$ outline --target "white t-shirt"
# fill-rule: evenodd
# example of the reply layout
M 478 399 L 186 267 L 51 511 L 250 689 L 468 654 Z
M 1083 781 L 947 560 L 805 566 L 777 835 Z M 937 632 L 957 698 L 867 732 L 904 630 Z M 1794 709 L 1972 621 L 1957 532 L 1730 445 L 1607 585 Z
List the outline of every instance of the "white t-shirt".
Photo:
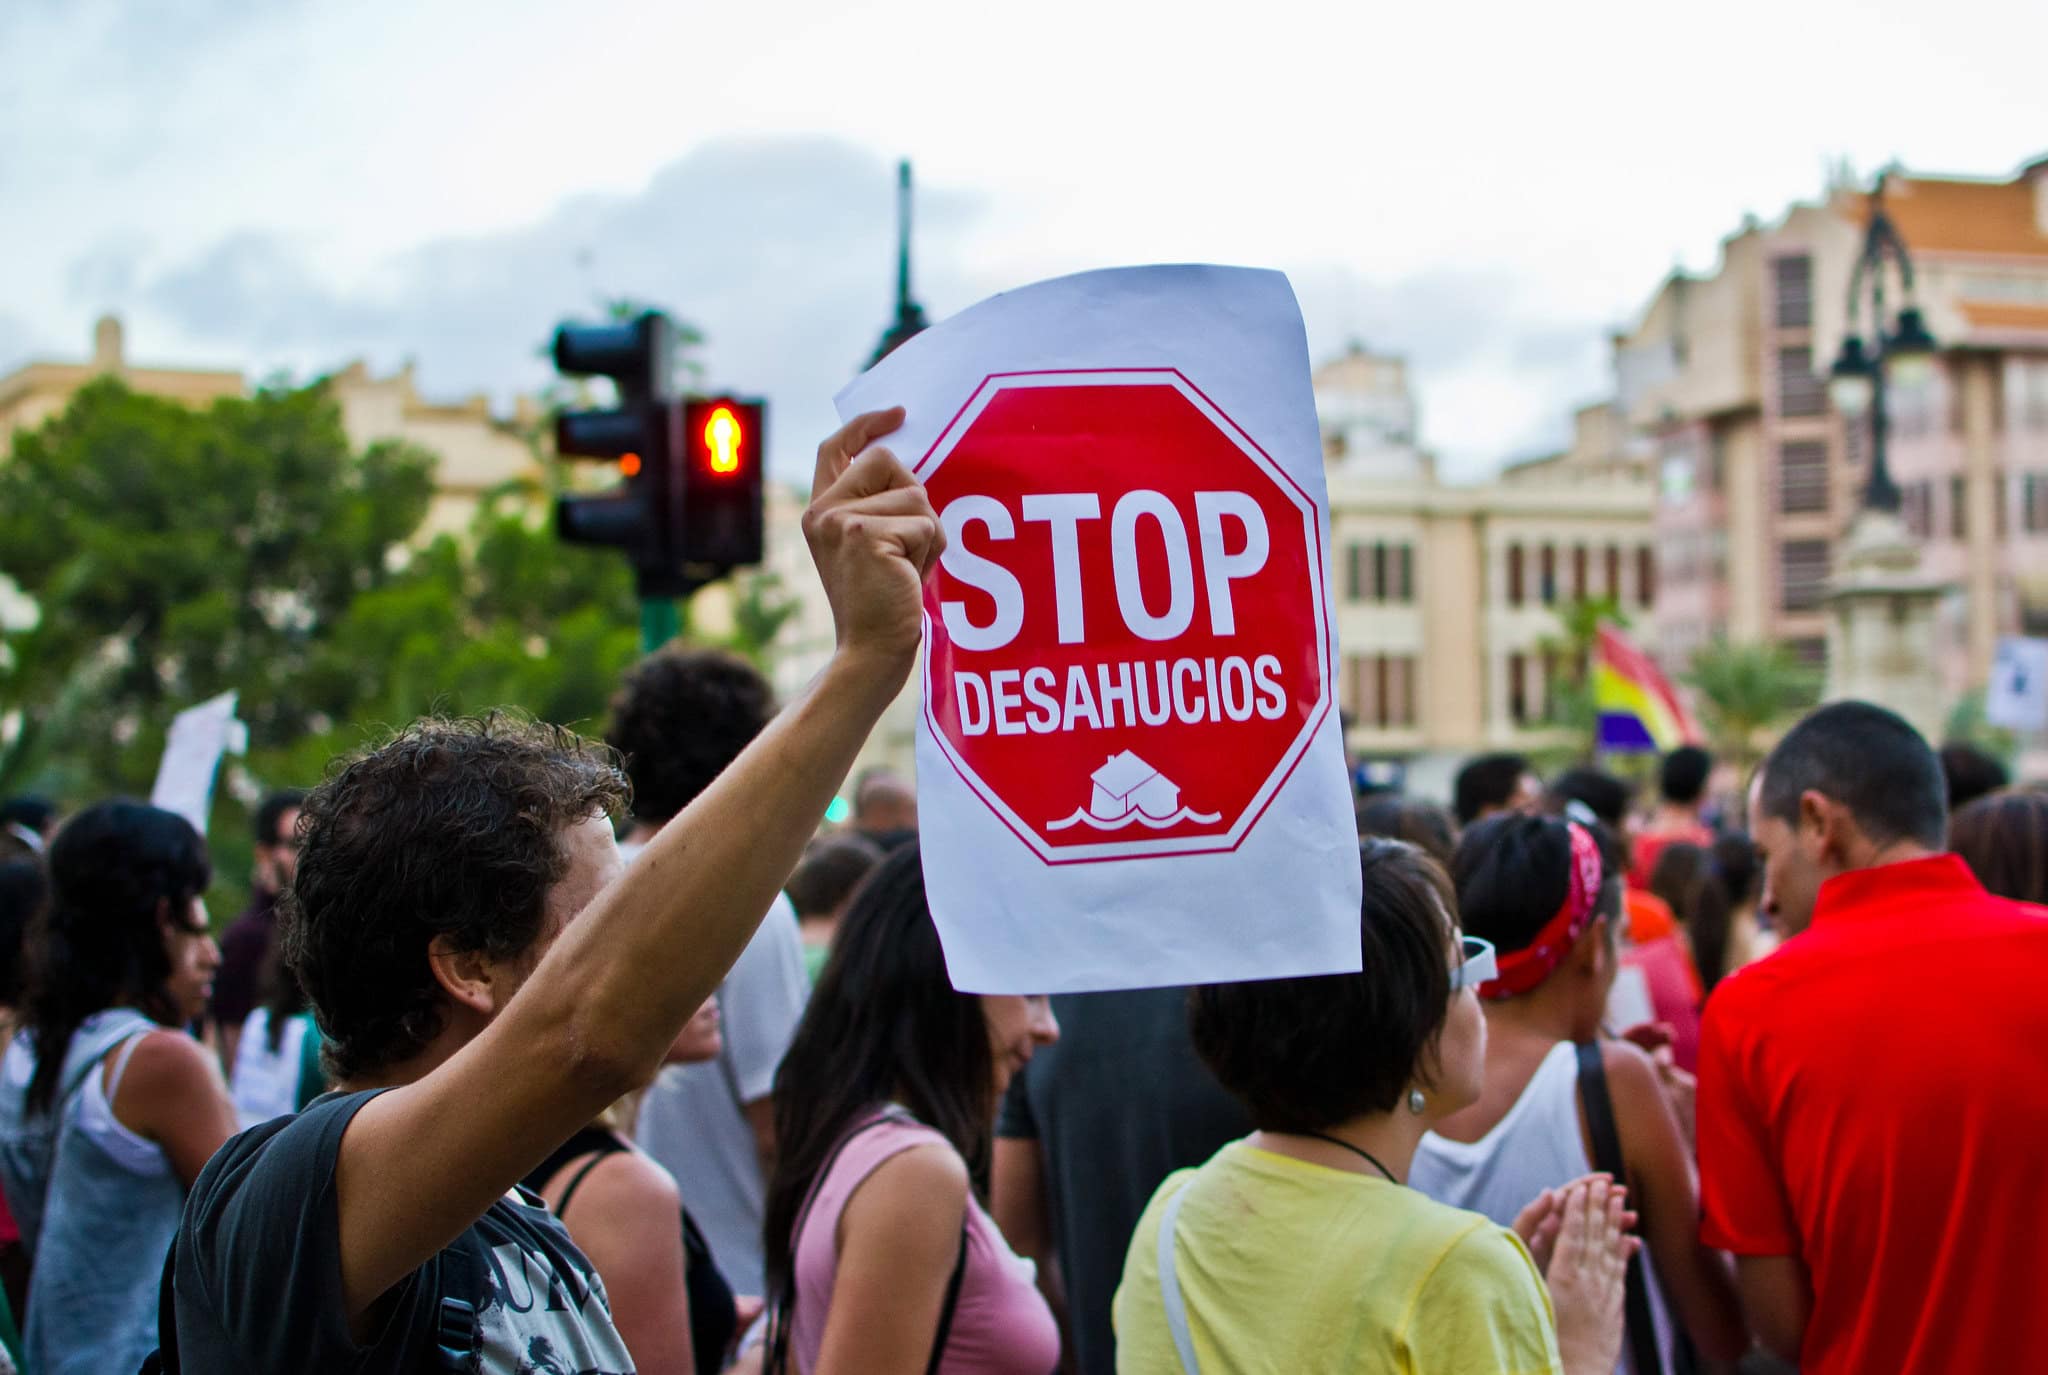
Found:
M 796 913 L 786 897 L 780 896 L 716 993 L 722 1020 L 723 1050 L 713 1062 L 665 1067 L 643 1098 L 638 1122 L 637 1143 L 676 1177 L 684 1203 L 704 1234 L 719 1268 L 736 1293 L 756 1295 L 763 1293 L 762 1233 L 765 1191 L 754 1134 L 742 1111 L 743 1105 L 767 1098 L 810 994 Z
M 241 1130 L 245 1130 L 276 1117 L 289 1115 L 297 1110 L 301 1071 L 306 1051 L 305 1042 L 310 1030 L 310 1018 L 297 1016 L 287 1019 L 276 1050 L 270 1049 L 268 1008 L 257 1008 L 244 1020 L 229 1088 Z

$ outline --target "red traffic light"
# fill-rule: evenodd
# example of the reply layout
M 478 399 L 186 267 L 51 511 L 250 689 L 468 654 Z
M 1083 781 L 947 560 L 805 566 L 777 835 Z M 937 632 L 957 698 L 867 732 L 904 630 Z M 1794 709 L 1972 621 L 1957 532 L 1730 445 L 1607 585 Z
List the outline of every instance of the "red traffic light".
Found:
M 619 463 L 620 470 L 623 476 L 630 478 L 638 476 L 642 469 L 642 460 L 639 454 L 635 452 L 628 452 L 621 456 Z
M 706 465 L 711 472 L 722 475 L 737 472 L 741 465 L 741 450 L 746 438 L 745 428 L 731 406 L 719 404 L 714 406 L 705 422 L 702 437 L 706 455 Z

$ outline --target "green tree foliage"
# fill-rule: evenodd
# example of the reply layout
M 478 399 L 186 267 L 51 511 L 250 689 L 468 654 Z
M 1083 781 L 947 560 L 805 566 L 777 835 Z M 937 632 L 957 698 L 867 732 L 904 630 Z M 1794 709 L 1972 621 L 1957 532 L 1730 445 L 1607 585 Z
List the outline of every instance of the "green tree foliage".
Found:
M 388 443 L 353 454 L 325 388 L 270 389 L 194 411 L 103 378 L 82 390 L 65 412 L 37 430 L 18 435 L 0 471 L 0 565 L 46 612 L 33 659 L 14 685 L 28 729 L 42 731 L 82 669 L 105 663 L 104 680 L 66 723 L 65 740 L 51 743 L 103 788 L 142 789 L 151 781 L 170 714 L 233 687 L 258 745 L 278 745 L 303 735 L 320 707 L 300 689 L 326 638 L 357 598 L 390 582 L 394 552 L 422 521 L 432 490 L 433 458 L 416 448 Z
M 1779 643 L 1739 642 L 1718 638 L 1696 651 L 1685 681 L 1696 693 L 1703 725 L 1717 754 L 1747 771 L 1761 758 L 1764 735 L 1818 701 L 1819 675 L 1802 663 L 1789 647 Z

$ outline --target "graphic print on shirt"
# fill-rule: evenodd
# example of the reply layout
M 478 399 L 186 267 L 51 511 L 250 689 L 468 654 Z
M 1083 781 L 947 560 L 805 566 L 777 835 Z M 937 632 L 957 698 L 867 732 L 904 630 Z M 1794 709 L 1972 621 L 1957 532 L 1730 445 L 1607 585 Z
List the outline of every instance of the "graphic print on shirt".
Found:
M 634 1375 L 631 1358 L 616 1332 L 602 1281 L 585 1261 L 529 1245 L 524 1237 L 512 1237 L 489 1248 L 490 1293 L 481 1310 L 482 1370 L 527 1375 Z

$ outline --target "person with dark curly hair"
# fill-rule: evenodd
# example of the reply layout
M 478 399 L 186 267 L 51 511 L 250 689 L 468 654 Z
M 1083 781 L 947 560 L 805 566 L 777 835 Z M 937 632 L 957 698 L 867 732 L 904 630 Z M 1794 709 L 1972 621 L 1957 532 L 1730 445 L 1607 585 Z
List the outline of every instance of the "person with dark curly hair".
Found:
M 925 492 L 877 440 L 902 423 L 901 410 L 859 416 L 823 444 L 804 529 L 838 628 L 835 652 L 812 685 L 627 866 L 619 855 L 609 817 L 627 804 L 627 782 L 612 751 L 562 730 L 506 717 L 420 723 L 338 765 L 305 801 L 300 865 L 282 914 L 282 940 L 325 1033 L 324 1063 L 338 1088 L 298 1113 L 242 1133 L 214 1156 L 193 1187 L 171 1256 L 168 1337 L 183 1370 L 411 1372 L 427 1369 L 620 1375 L 684 1368 L 629 1352 L 618 1332 L 603 1281 L 565 1229 L 519 1182 L 615 1101 L 648 1082 L 759 925 L 877 719 L 906 681 L 920 642 L 923 585 L 945 542 Z
M 232 1105 L 213 1054 L 181 1029 L 203 1014 L 219 959 L 201 897 L 212 879 L 205 843 L 182 816 L 138 802 L 116 800 L 86 808 L 59 831 L 49 850 L 51 890 L 37 931 L 24 1030 L 0 1061 L 0 1183 L 19 1222 L 33 1275 L 25 1317 L 26 1367 L 50 1375 L 86 1375 L 135 1370 L 154 1345 L 161 1260 L 179 1223 L 187 1192 L 213 1152 L 237 1130 Z
M 770 1093 L 773 1077 L 802 1015 L 810 988 L 796 912 L 779 893 L 715 995 L 723 1035 L 717 1055 L 704 1062 L 671 1064 L 642 1099 L 635 1134 L 639 1147 L 674 1177 L 726 1280 L 746 1295 L 761 1292 L 762 1201 L 775 1149 Z M 717 649 L 661 651 L 635 667 L 614 699 L 608 741 L 622 755 L 634 792 L 634 825 L 622 850 L 629 857 L 690 803 L 761 733 L 776 712 L 772 689 L 761 673 L 744 659 Z

